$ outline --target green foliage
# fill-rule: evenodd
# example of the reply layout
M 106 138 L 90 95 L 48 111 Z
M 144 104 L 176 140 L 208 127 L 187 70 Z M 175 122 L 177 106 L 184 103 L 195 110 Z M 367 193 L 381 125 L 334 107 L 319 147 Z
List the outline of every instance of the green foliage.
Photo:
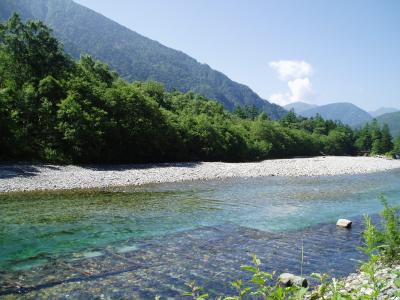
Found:
M 238 106 L 234 108 L 233 114 L 243 119 L 249 119 L 254 120 L 263 112 L 254 105 L 250 106 L 246 105 L 244 107 Z
M 255 299 L 278 300 L 326 299 L 353 299 L 350 293 L 343 291 L 343 283 L 333 278 L 331 282 L 328 275 L 314 273 L 310 275 L 320 281 L 318 286 L 314 288 L 307 288 L 297 285 L 287 286 L 283 286 L 274 273 L 269 273 L 261 270 L 261 260 L 255 255 L 252 256 L 253 265 L 245 265 L 240 268 L 250 273 L 251 277 L 248 281 L 238 280 L 233 281 L 231 284 L 236 290 L 236 295 L 221 296 L 216 298 L 222 300 L 234 300 Z M 183 294 L 184 297 L 189 297 L 194 300 L 206 299 L 210 296 L 207 294 L 198 295 L 203 289 L 192 282 L 188 285 L 192 290 Z
M 0 143 L 0 160 L 35 160 L 65 163 L 75 162 L 82 163 L 116 163 L 186 161 L 200 160 L 207 161 L 249 161 L 276 158 L 325 154 L 343 155 L 354 154 L 356 135 L 351 128 L 338 122 L 324 120 L 319 116 L 308 119 L 300 117 L 292 111 L 279 121 L 271 120 L 255 105 L 237 106 L 234 113 L 227 112 L 221 104 L 194 93 L 169 92 L 158 82 L 142 82 L 128 83 L 122 79 L 106 65 L 85 55 L 75 63 L 64 53 L 60 44 L 52 35 L 52 31 L 40 22 L 23 22 L 14 14 L 9 21 L 0 25 Z M 386 130 L 380 132 L 381 149 L 390 147 Z
M 364 244 L 361 250 L 368 255 L 369 260 L 361 266 L 360 270 L 367 275 L 369 280 L 369 287 L 372 291 L 369 296 L 369 299 L 378 299 L 379 294 L 385 287 L 385 282 L 377 276 L 378 266 L 379 263 L 390 264 L 400 261 L 400 210 L 399 206 L 393 206 L 389 205 L 386 199 L 382 196 L 381 201 L 383 205 L 383 209 L 381 213 L 381 217 L 382 221 L 380 227 L 377 227 L 372 224 L 370 217 L 365 216 L 365 228 L 363 235 Z
M 370 262 L 376 262 L 379 258 L 388 263 L 396 262 L 400 260 L 400 206 L 395 206 L 389 205 L 385 197 L 381 196 L 381 201 L 384 209 L 381 212 L 381 217 L 382 221 L 380 227 L 377 227 L 373 225 L 369 216 L 365 216 L 365 225 L 366 227 L 363 233 L 364 246 L 360 249 L 368 255 Z
M 391 151 L 393 148 L 393 141 L 392 143 L 393 138 L 390 132 L 389 127 L 387 124 L 384 124 L 382 129 L 381 144 L 382 151 L 383 153 L 387 153 Z
M 280 284 L 274 274 L 269 273 L 261 270 L 261 260 L 255 255 L 252 256 L 253 265 L 245 265 L 240 267 L 251 274 L 251 279 L 247 281 L 240 280 L 236 280 L 231 283 L 232 287 L 234 287 L 236 291 L 236 295 L 220 297 L 216 299 L 231 300 L 256 299 L 272 299 L 281 300 L 288 299 L 304 299 L 304 295 L 307 293 L 308 289 L 303 287 L 294 285 L 290 287 L 285 287 Z M 183 294 L 183 296 L 190 297 L 195 300 L 208 298 L 208 294 L 203 294 L 203 298 L 199 298 L 198 291 L 203 290 L 193 282 L 190 283 L 191 291 Z M 275 280 L 277 280 L 275 284 L 270 284 Z
M 195 300 L 204 300 L 208 298 L 208 294 L 202 293 L 203 288 L 200 287 L 196 285 L 196 284 L 194 281 L 189 283 L 186 285 L 190 288 L 190 292 L 184 292 L 182 296 L 186 297 L 190 297 Z
M 382 128 L 379 124 L 375 118 L 371 124 L 365 124 L 363 128 L 356 133 L 356 140 L 355 145 L 359 153 L 364 154 L 386 154 L 390 152 L 394 147 L 391 134 L 388 125 L 384 124 Z
M 383 221 L 382 226 L 382 230 L 378 232 L 378 242 L 380 250 L 385 261 L 390 262 L 396 261 L 400 260 L 400 206 L 390 206 L 387 201 L 383 196 L 381 199 L 384 208 L 381 213 L 381 216 Z
M 395 139 L 394 143 L 393 152 L 392 150 L 392 155 L 397 158 L 400 158 L 400 136 L 399 136 Z
M 232 111 L 236 106 L 253 106 L 269 115 L 274 120 L 287 113 L 282 107 L 268 102 L 261 98 L 248 87 L 233 81 L 220 72 L 214 70 L 183 53 L 164 46 L 157 42 L 147 38 L 116 23 L 97 13 L 68 0 L 0 0 L 0 19 L 6 20 L 15 11 L 19 12 L 24 19 L 31 18 L 40 20 L 52 27 L 70 55 L 77 59 L 83 54 L 87 53 L 96 58 L 106 62 L 124 78 L 129 81 L 145 81 L 150 80 L 162 82 L 168 91 L 176 89 L 184 93 L 191 91 L 216 100 L 223 105 L 225 109 Z
M 371 219 L 368 215 L 364 215 L 364 220 L 365 228 L 363 232 L 363 247 L 359 248 L 370 258 L 374 257 L 376 254 L 378 250 L 378 243 L 377 232 L 378 232 L 376 228 L 373 224 Z
M 355 143 L 355 145 L 359 153 L 368 153 L 371 151 L 372 145 L 372 140 L 371 131 L 369 123 L 367 123 L 358 133 L 358 137 Z
M 6 77 L 11 77 L 19 87 L 27 82 L 31 82 L 49 75 L 56 77 L 61 76 L 65 70 L 71 65 L 71 62 L 63 52 L 61 47 L 57 40 L 52 36 L 52 32 L 41 22 L 28 21 L 26 24 L 22 22 L 17 14 L 13 14 L 9 21 L 0 25 L 0 36 L 2 56 L 8 62 L 0 69 L 5 72 Z

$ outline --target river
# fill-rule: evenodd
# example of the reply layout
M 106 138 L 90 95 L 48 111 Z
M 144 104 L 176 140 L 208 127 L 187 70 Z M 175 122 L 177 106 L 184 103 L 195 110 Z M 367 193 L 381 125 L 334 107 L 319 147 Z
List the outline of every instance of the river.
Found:
M 84 299 L 98 297 L 151 299 L 156 296 L 179 298 L 189 281 L 195 280 L 213 295 L 230 292 L 229 282 L 246 275 L 240 270 L 240 265 L 250 263 L 252 253 L 257 254 L 266 270 L 281 272 L 287 271 L 298 273 L 325 272 L 335 276 L 343 276 L 355 270 L 359 259 L 364 258 L 356 248 L 361 245 L 362 216 L 366 214 L 375 215 L 381 210 L 380 195 L 385 195 L 391 203 L 400 203 L 400 170 L 362 175 L 315 177 L 266 177 L 203 181 L 91 190 L 0 194 L 0 297 L 10 298 L 21 297 L 29 298 L 42 297 Z M 355 222 L 351 230 L 336 228 L 335 223 L 338 218 L 350 218 Z M 304 248 L 304 262 L 301 262 L 301 248 Z

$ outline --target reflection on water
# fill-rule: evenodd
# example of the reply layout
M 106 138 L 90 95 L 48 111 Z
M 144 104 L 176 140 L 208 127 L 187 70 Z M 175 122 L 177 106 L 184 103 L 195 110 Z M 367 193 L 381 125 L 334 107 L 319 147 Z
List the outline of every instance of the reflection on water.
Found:
M 360 257 L 355 248 L 360 239 L 360 216 L 365 213 L 377 213 L 381 208 L 377 198 L 383 192 L 390 200 L 400 202 L 400 171 L 367 175 L 313 178 L 279 178 L 235 179 L 215 181 L 118 188 L 111 191 L 39 193 L 0 195 L 0 281 L 5 282 L 0 289 L 0 295 L 26 291 L 25 297 L 46 296 L 58 297 L 67 293 L 77 298 L 85 299 L 89 295 L 100 293 L 114 297 L 130 294 L 142 298 L 152 297 L 156 294 L 177 297 L 187 281 L 195 279 L 217 293 L 226 291 L 219 283 L 240 275 L 237 270 L 240 265 L 249 262 L 249 253 L 257 253 L 270 270 L 299 272 L 301 239 L 304 239 L 306 255 L 305 272 L 328 272 L 335 275 L 343 275 L 355 269 L 354 260 Z M 355 228 L 350 231 L 337 230 L 334 223 L 339 216 L 357 220 Z

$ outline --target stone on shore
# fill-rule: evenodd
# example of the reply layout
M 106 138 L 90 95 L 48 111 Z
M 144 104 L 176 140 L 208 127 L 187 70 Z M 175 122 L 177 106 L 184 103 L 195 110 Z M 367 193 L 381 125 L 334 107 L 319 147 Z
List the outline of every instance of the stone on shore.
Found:
M 280 285 L 285 287 L 289 287 L 294 285 L 297 286 L 306 287 L 308 286 L 308 282 L 307 279 L 303 278 L 304 277 L 299 276 L 289 273 L 283 273 L 279 276 L 278 280 Z
M 352 221 L 347 219 L 339 219 L 336 224 L 338 227 L 347 228 L 351 228 L 352 224 Z

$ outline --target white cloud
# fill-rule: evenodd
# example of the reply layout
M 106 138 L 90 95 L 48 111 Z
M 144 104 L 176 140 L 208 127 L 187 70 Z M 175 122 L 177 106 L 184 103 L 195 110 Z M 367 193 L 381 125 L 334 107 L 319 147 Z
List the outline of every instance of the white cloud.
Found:
M 279 61 L 273 61 L 269 63 L 270 67 L 277 71 L 280 79 L 284 81 L 287 81 L 299 78 L 309 77 L 313 73 L 313 69 L 311 65 L 305 61 L 285 60 L 281 60 Z
M 309 78 L 299 78 L 288 82 L 288 85 L 291 92 L 291 98 L 290 96 L 291 101 L 295 102 L 298 101 L 311 101 L 314 95 L 312 84 Z
M 290 92 L 288 93 L 278 93 L 272 94 L 269 98 L 272 102 L 277 103 L 280 105 L 285 105 L 290 103 L 299 101 L 306 102 L 312 102 L 314 97 L 314 93 L 312 88 L 312 84 L 309 78 L 299 78 L 294 80 L 288 81 L 288 85 Z
M 312 75 L 313 71 L 312 65 L 304 61 L 285 60 L 275 61 L 269 63 L 270 67 L 277 71 L 278 75 L 280 79 L 287 82 L 289 90 L 289 92 L 283 93 L 274 93 L 269 97 L 271 101 L 277 103 L 281 105 L 285 105 L 294 102 L 300 101 L 307 102 L 311 102 L 314 97 L 314 93 L 312 84 L 310 78 L 308 77 Z
M 292 102 L 290 99 L 290 94 L 288 93 L 285 94 L 277 93 L 269 96 L 269 100 L 282 106 L 286 105 Z

